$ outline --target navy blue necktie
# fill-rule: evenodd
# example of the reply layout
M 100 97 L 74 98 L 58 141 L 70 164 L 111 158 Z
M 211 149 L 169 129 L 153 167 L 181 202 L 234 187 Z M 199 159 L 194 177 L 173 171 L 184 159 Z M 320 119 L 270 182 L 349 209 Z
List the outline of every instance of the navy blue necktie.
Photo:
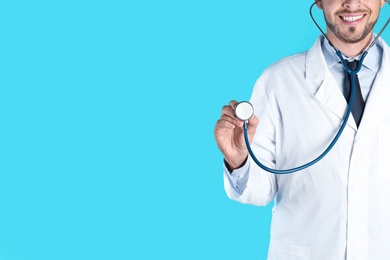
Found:
M 354 118 L 357 126 L 359 126 L 363 113 L 365 105 L 365 103 L 362 96 L 360 85 L 357 74 L 355 74 L 356 89 L 355 92 L 354 96 L 353 105 L 351 111 Z M 350 74 L 345 71 L 345 79 L 344 83 L 345 91 L 344 95 L 348 103 L 350 97 L 351 91 L 351 78 Z M 353 60 L 352 62 L 348 62 L 346 61 L 348 66 L 351 70 L 355 70 L 357 68 L 358 62 L 357 60 Z

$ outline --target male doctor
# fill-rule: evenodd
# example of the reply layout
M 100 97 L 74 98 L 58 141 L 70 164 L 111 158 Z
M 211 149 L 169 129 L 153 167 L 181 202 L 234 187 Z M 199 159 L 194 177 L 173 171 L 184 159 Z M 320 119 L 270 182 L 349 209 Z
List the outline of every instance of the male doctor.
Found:
M 268 260 L 390 260 L 390 48 L 380 37 L 369 51 L 358 74 L 358 79 L 364 110 L 361 118 L 350 116 L 346 127 L 339 140 L 331 151 L 315 165 L 293 174 L 277 175 L 266 172 L 259 168 L 248 155 L 243 136 L 242 122 L 234 116 L 235 100 L 222 108 L 222 114 L 215 126 L 214 134 L 219 148 L 224 155 L 224 183 L 227 194 L 232 200 L 255 205 L 265 205 L 274 201 Z M 329 144 L 340 127 L 346 112 L 348 95 L 345 71 L 335 51 L 324 37 L 320 36 L 310 50 L 284 59 L 266 69 L 256 83 L 250 100 L 255 109 L 255 116 L 248 121 L 248 133 L 255 155 L 268 167 L 279 169 L 288 169 L 307 163 L 323 152 Z M 327 36 L 332 44 L 341 51 L 347 61 L 359 60 L 362 53 L 374 39 L 373 28 L 385 0 L 321 0 L 315 4 L 323 11 L 327 26 Z

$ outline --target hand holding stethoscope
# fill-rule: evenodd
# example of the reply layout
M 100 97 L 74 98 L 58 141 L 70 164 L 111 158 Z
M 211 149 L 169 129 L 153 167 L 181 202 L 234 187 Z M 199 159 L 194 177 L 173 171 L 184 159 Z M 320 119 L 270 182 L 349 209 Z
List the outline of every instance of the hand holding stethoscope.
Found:
M 222 108 L 222 113 L 220 117 L 215 126 L 214 133 L 217 144 L 229 166 L 233 169 L 239 168 L 245 161 L 248 156 L 248 150 L 246 146 L 243 129 L 244 122 L 237 115 L 236 108 L 239 103 L 233 100 L 227 105 Z M 248 139 L 251 143 L 256 131 L 257 126 L 259 122 L 257 117 L 254 115 L 249 115 L 246 121 L 247 123 L 247 133 Z M 240 116 L 245 115 L 245 111 L 241 111 Z M 239 108 L 244 108 L 241 101 Z

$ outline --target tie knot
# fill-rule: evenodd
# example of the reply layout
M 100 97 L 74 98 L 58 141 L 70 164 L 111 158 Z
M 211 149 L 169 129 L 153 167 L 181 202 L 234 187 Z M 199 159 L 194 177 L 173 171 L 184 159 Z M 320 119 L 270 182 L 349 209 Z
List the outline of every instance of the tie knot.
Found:
M 356 60 L 355 60 L 348 62 L 349 61 L 345 61 L 347 62 L 347 66 L 352 70 L 355 70 L 356 69 L 358 65 L 358 61 Z

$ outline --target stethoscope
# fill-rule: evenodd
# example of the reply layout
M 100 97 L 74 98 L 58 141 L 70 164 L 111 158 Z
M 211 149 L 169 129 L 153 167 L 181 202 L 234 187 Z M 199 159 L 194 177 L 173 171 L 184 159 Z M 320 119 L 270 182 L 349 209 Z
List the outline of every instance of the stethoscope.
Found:
M 340 51 L 335 47 L 333 45 L 328 38 L 316 21 L 312 13 L 313 6 L 318 2 L 314 2 L 310 8 L 310 14 L 311 18 L 316 26 L 335 51 L 337 55 L 342 63 L 345 70 L 349 75 L 351 79 L 351 93 L 349 99 L 347 110 L 343 121 L 338 131 L 333 139 L 329 145 L 318 157 L 311 161 L 307 163 L 297 167 L 289 169 L 281 170 L 273 169 L 266 166 L 261 163 L 256 157 L 253 152 L 251 148 L 249 139 L 248 134 L 248 120 L 253 116 L 254 112 L 252 104 L 246 101 L 241 102 L 236 105 L 235 109 L 235 113 L 236 117 L 243 121 L 244 121 L 243 128 L 245 142 L 249 153 L 254 162 L 261 168 L 266 171 L 275 174 L 288 174 L 302 170 L 311 166 L 318 162 L 327 155 L 337 142 L 343 131 L 348 121 L 351 111 L 353 103 L 353 99 L 355 94 L 356 84 L 355 76 L 360 70 L 362 66 L 364 60 L 370 48 L 374 46 L 377 40 L 390 22 L 390 17 L 387 21 L 381 30 L 377 35 L 372 42 L 363 53 L 360 58 L 356 69 L 351 69 L 349 68 Z M 387 3 L 390 4 L 390 0 L 386 0 Z

